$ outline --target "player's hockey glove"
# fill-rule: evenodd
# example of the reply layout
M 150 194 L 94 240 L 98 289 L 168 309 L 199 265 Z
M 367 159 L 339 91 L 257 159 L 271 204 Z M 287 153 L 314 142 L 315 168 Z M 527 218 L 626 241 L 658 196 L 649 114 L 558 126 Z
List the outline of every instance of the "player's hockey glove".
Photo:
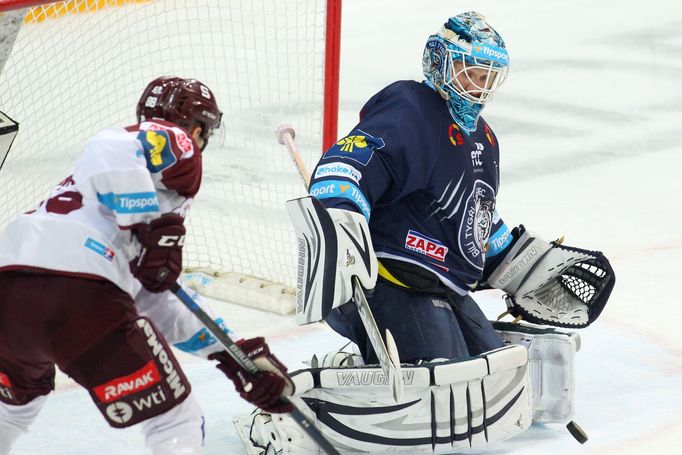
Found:
M 133 233 L 142 247 L 139 255 L 130 262 L 130 268 L 132 273 L 148 291 L 156 293 L 168 290 L 177 280 L 182 270 L 182 248 L 186 231 L 183 225 L 183 218 L 176 214 L 171 213 L 154 220 L 147 224 L 136 225 L 133 229 Z
M 287 369 L 270 351 L 263 337 L 252 338 L 235 342 L 242 350 L 256 365 L 261 371 L 256 375 L 251 374 L 243 368 L 225 351 L 218 352 L 210 355 L 208 359 L 219 361 L 217 368 L 221 370 L 226 376 L 232 380 L 237 391 L 243 399 L 270 413 L 286 413 L 292 411 L 292 405 L 287 401 L 282 399 L 282 396 L 291 396 L 294 392 L 294 385 L 290 377 L 287 373 Z
M 528 322 L 570 328 L 583 328 L 597 319 L 607 302 L 615 283 L 615 276 L 608 260 L 601 252 L 588 250 L 562 245 L 561 241 L 547 242 L 527 231 L 521 226 L 513 231 L 515 242 L 500 264 L 493 270 L 487 280 L 487 285 L 507 292 L 506 299 L 509 313 L 516 317 L 520 316 Z

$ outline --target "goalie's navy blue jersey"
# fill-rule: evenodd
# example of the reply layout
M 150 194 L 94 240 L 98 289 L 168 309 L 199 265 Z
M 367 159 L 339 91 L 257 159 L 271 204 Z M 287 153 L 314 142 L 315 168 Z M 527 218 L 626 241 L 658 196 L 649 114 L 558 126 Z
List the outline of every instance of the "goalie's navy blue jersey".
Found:
M 437 274 L 444 284 L 462 294 L 467 292 L 482 276 L 486 254 L 490 257 L 502 250 L 511 240 L 510 232 L 496 214 L 495 203 L 499 182 L 499 150 L 495 134 L 483 119 L 479 119 L 477 130 L 467 136 L 454 122 L 444 100 L 428 85 L 414 81 L 399 81 L 390 85 L 372 97 L 361 110 L 359 122 L 352 132 L 326 151 L 314 171 L 309 193 L 321 200 L 326 207 L 349 209 L 362 213 L 369 221 L 373 244 L 378 257 L 397 259 L 419 265 Z

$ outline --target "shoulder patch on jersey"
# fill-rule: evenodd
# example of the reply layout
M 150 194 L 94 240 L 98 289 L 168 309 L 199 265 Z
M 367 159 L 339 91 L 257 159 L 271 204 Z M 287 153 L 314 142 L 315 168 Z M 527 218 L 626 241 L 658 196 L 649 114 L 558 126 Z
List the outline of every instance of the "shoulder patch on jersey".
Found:
M 180 156 L 180 159 L 187 159 L 194 155 L 198 148 L 193 138 L 183 129 L 172 123 L 160 120 L 144 122 L 138 126 L 140 130 L 164 131 L 169 135 L 171 148 L 176 155 Z
M 323 155 L 322 159 L 327 159 L 335 157 L 352 160 L 357 162 L 364 166 L 368 164 L 372 157 L 375 150 L 381 149 L 386 145 L 382 138 L 373 136 L 361 130 L 357 129 L 351 132 L 351 134 L 341 139 L 336 143 Z
M 490 143 L 491 145 L 495 146 L 496 144 L 495 136 L 490 127 L 489 127 L 486 122 L 484 125 L 484 129 L 486 137 Z
M 354 167 L 350 165 L 339 162 L 333 162 L 335 163 L 322 164 L 317 167 L 314 174 L 314 179 L 330 177 L 343 177 L 352 180 L 357 184 L 362 178 L 362 173 Z
M 460 129 L 456 123 L 452 123 L 448 128 L 448 133 L 449 139 L 453 146 L 458 146 L 463 144 L 464 140 Z
M 148 130 L 146 131 L 140 131 L 137 136 L 142 145 L 144 154 L 147 162 L 147 168 L 152 173 L 158 173 L 172 165 L 178 160 L 171 148 L 170 138 L 168 133 L 164 131 L 158 131 Z
M 330 198 L 342 198 L 351 201 L 354 205 L 358 207 L 367 220 L 369 221 L 371 212 L 370 204 L 360 189 L 355 185 L 348 181 L 332 180 L 325 180 L 313 184 L 309 190 L 309 194 L 320 200 Z

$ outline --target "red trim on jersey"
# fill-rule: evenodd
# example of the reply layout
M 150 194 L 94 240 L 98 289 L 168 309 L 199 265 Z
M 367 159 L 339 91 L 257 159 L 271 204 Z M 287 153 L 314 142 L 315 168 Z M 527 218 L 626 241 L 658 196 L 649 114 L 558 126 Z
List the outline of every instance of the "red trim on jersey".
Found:
M 110 282 L 110 280 L 98 275 L 76 272 L 72 272 L 56 270 L 25 265 L 10 265 L 8 266 L 0 267 L 0 272 L 13 271 L 29 273 L 62 276 L 80 278 L 95 281 L 103 281 Z
M 5 374 L 1 372 L 0 373 L 0 385 L 5 387 L 10 388 L 12 387 L 11 381 L 10 381 L 8 376 Z

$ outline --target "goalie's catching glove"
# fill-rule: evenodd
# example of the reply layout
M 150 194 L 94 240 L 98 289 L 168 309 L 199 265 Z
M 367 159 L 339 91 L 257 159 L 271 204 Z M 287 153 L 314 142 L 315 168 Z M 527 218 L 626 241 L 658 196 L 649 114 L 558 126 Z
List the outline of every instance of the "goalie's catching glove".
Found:
M 166 291 L 176 282 L 182 270 L 182 248 L 186 231 L 184 226 L 182 217 L 173 213 L 168 213 L 146 224 L 139 224 L 133 227 L 132 231 L 142 247 L 140 254 L 129 263 L 131 272 L 148 291 L 155 293 Z
M 237 391 L 243 399 L 270 413 L 287 413 L 293 409 L 291 404 L 281 397 L 291 396 L 294 392 L 294 384 L 287 372 L 287 368 L 271 353 L 263 337 L 252 338 L 235 342 L 242 350 L 256 365 L 261 371 L 256 375 L 251 374 L 237 363 L 228 352 L 224 351 L 212 354 L 207 358 L 218 361 L 217 367 L 233 382 Z
M 584 328 L 597 319 L 608 300 L 615 283 L 615 276 L 607 258 L 600 252 L 561 245 L 559 241 L 549 243 L 537 237 L 521 226 L 513 232 L 516 242 L 501 262 L 492 272 L 487 280 L 487 284 L 491 287 L 503 290 L 508 294 L 506 298 L 509 313 L 516 317 L 520 316 L 528 322 L 570 328 Z

